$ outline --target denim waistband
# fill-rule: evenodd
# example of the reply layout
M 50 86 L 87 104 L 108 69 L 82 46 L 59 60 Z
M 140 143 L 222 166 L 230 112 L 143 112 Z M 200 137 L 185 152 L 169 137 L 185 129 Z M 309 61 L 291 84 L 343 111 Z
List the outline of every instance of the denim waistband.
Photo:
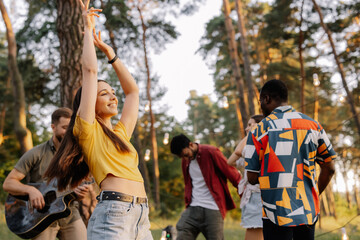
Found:
M 148 199 L 146 198 L 133 196 L 126 194 L 118 192 L 112 191 L 103 191 L 96 197 L 98 201 L 105 200 L 114 200 L 126 202 L 132 202 L 136 204 L 147 203 Z

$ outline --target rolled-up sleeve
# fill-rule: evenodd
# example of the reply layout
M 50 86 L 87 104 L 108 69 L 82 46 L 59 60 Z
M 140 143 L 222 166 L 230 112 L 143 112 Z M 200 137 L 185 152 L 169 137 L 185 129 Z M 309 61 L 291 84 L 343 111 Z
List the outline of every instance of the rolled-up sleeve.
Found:
M 337 156 L 324 129 L 321 129 L 318 141 L 318 146 L 317 150 L 316 161 L 320 164 L 330 162 L 336 158 Z

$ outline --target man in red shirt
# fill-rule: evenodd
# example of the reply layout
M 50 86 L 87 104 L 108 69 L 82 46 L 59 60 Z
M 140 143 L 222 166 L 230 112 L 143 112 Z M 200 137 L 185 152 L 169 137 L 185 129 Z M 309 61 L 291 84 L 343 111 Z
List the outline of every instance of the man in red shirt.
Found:
M 185 200 L 186 208 L 176 226 L 178 232 L 177 239 L 195 240 L 200 232 L 204 235 L 206 239 L 224 239 L 223 228 L 224 219 L 227 210 L 235 209 L 235 205 L 229 191 L 227 184 L 227 178 L 237 188 L 241 178 L 239 173 L 234 167 L 227 165 L 227 160 L 218 148 L 208 145 L 204 145 L 192 142 L 184 135 L 182 134 L 173 138 L 171 142 L 171 152 L 177 156 L 182 158 L 182 168 L 185 184 Z

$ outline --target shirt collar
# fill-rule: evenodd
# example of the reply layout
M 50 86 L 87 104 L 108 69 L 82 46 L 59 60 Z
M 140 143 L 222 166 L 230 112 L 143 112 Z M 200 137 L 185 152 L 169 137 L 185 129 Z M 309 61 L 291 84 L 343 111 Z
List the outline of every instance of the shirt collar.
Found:
M 48 142 L 49 142 L 50 146 L 51 149 L 54 154 L 56 150 L 56 149 L 54 145 L 53 138 L 54 137 L 51 137 Z
M 201 145 L 198 143 L 196 143 L 198 148 L 197 151 L 196 156 L 199 156 L 201 151 Z M 196 159 L 196 158 L 195 157 L 195 159 Z
M 285 106 L 280 106 L 274 109 L 271 114 L 283 113 L 288 112 L 293 112 L 297 111 L 290 105 L 287 105 Z
M 194 143 L 197 144 L 198 148 L 195 156 L 194 159 L 188 161 L 189 163 L 194 160 L 197 160 L 197 157 L 200 156 L 200 152 L 201 152 L 200 148 L 200 144 L 198 143 Z

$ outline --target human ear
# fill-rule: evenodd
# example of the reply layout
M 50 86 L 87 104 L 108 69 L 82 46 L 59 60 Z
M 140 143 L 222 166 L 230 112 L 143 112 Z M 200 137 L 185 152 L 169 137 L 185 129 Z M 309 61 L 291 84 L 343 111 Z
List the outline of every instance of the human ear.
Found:
M 269 95 L 265 95 L 264 97 L 264 101 L 266 104 L 270 104 L 271 100 L 270 96 Z

